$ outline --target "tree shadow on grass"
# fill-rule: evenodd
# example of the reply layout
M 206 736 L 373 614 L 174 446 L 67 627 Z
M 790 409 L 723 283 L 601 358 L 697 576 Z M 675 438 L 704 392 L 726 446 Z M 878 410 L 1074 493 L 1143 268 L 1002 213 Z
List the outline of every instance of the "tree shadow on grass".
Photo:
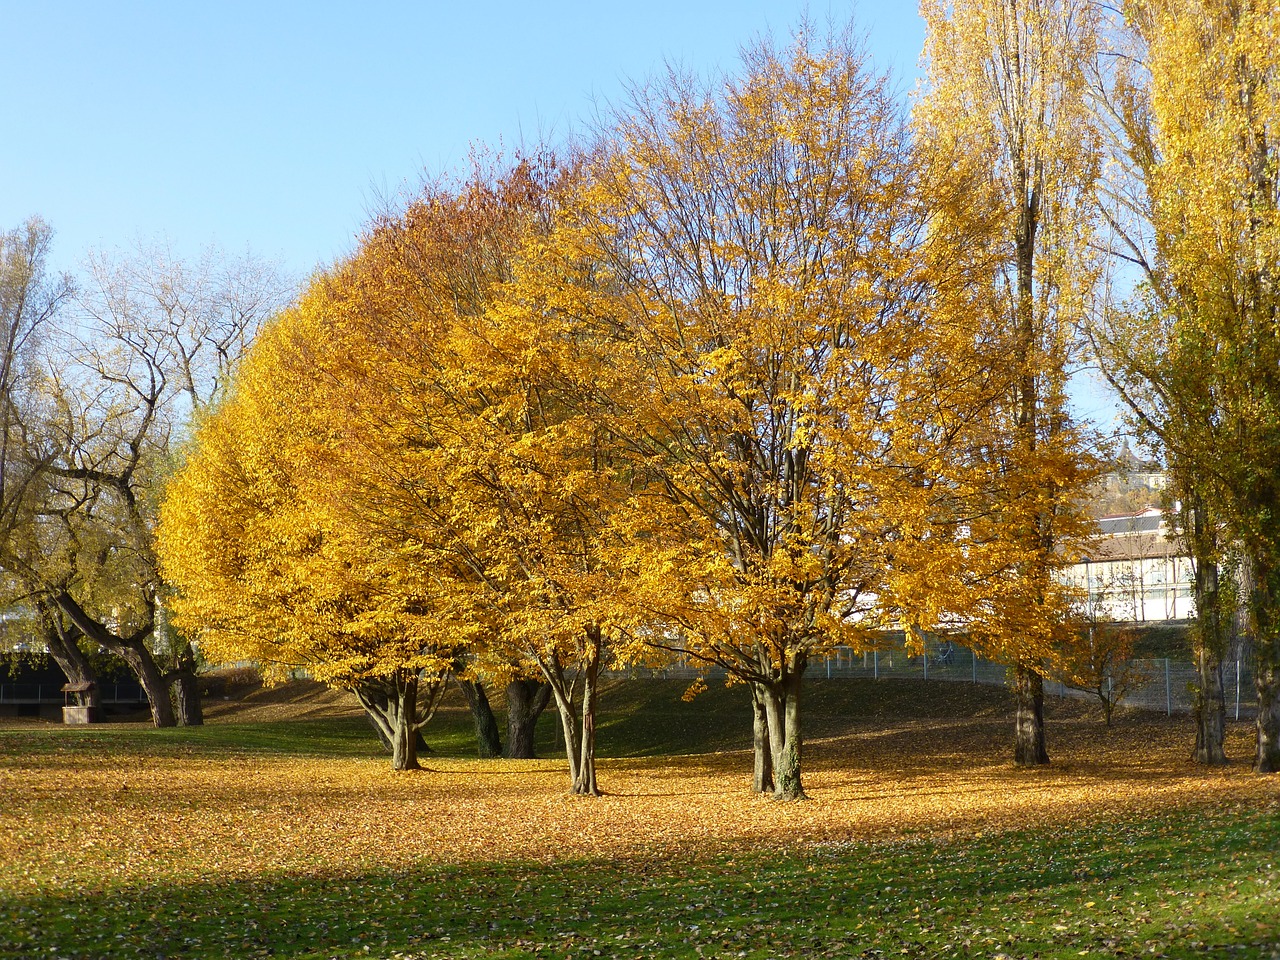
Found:
M 1010 833 L 949 843 L 921 842 L 830 844 L 796 852 L 744 851 L 713 857 L 649 857 L 546 864 L 513 863 L 237 877 L 215 881 L 168 878 L 140 888 L 51 890 L 9 897 L 0 913 L 0 957 L 206 959 L 228 957 L 528 957 L 582 955 L 662 957 L 728 955 L 879 957 L 884 955 L 1071 956 L 1087 950 L 1109 955 L 1268 956 L 1280 933 L 1267 882 L 1274 877 L 1275 812 L 1208 816 L 1191 832 L 1176 814 L 1046 834 Z

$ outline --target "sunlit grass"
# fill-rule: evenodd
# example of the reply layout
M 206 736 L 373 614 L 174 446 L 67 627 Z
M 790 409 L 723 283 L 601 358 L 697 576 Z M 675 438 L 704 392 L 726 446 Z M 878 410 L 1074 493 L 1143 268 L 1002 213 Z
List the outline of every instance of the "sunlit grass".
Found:
M 155 731 L 138 727 L 0 729 L 0 827 L 8 861 L 0 876 L 0 957 L 444 956 L 894 956 L 1199 956 L 1234 945 L 1232 956 L 1270 956 L 1280 936 L 1279 808 L 1274 779 L 1254 776 L 1243 761 L 1213 772 L 1188 764 L 1187 721 L 1127 717 L 1111 732 L 1075 708 L 1052 718 L 1052 768 L 1025 772 L 1008 763 L 1008 726 L 999 693 L 921 699 L 929 687 L 835 682 L 813 685 L 807 804 L 776 804 L 748 794 L 749 753 L 707 750 L 746 729 L 730 690 L 701 705 L 678 705 L 678 684 L 610 691 L 600 799 L 569 797 L 563 761 L 467 760 L 466 716 L 442 717 L 426 772 L 394 774 L 358 716 L 238 724 L 217 720 L 202 731 Z M 1231 755 L 1248 756 L 1250 730 L 1232 727 Z M 689 746 L 681 756 L 652 756 L 656 743 Z

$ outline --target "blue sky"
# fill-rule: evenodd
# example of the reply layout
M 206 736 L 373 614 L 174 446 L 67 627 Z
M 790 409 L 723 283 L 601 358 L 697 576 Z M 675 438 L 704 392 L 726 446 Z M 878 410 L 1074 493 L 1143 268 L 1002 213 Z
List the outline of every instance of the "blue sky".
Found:
M 861 4 L 791 0 L 650 0 L 646 3 L 368 0 L 358 5 L 327 0 L 228 0 L 135 2 L 0 0 L 6 55 L 5 83 L 0 101 L 0 229 L 38 213 L 56 229 L 52 266 L 73 271 L 87 253 L 163 238 L 188 257 L 211 245 L 274 259 L 299 280 L 351 251 L 363 224 L 383 200 L 463 163 L 473 145 L 512 145 L 581 130 L 600 106 L 622 98 L 628 82 L 641 81 L 670 61 L 705 72 L 734 67 L 739 47 L 765 32 L 783 40 L 807 13 L 816 24 L 854 22 L 878 68 L 892 70 L 904 95 L 915 83 L 924 30 L 913 0 Z M 1081 412 L 1107 421 L 1114 411 L 1099 388 L 1078 377 L 1075 393 Z
M 619 99 L 628 80 L 641 80 L 670 60 L 698 69 L 733 68 L 739 46 L 765 31 L 784 38 L 808 10 L 813 20 L 846 22 L 854 8 L 774 0 L 652 0 L 648 3 L 568 2 L 273 2 L 0 2 L 5 35 L 4 149 L 0 151 L 0 226 L 8 228 L 37 213 L 55 227 L 55 264 L 72 269 L 89 250 L 122 247 L 136 238 L 166 237 L 183 253 L 211 244 L 277 259 L 298 277 L 345 254 L 378 200 L 461 164 L 472 144 L 512 144 L 581 128 L 599 103 Z M 895 69 L 905 91 L 913 82 L 924 30 L 912 0 L 867 5 L 855 19 L 877 64 Z

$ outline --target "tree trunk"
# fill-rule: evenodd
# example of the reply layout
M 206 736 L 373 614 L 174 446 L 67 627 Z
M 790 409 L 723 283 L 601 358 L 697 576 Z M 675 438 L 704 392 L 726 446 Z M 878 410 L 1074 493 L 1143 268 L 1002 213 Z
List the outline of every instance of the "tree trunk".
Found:
M 1044 700 L 1042 675 L 1035 669 L 1023 664 L 1017 664 L 1014 669 L 1014 685 L 1016 705 L 1015 734 L 1015 763 L 1020 766 L 1031 766 L 1050 763 L 1046 745 L 1043 705 Z
M 767 693 L 759 683 L 750 683 L 753 714 L 753 771 L 752 790 L 756 793 L 772 793 L 775 787 L 773 775 L 771 747 L 769 733 L 769 725 L 766 704 Z
M 1257 750 L 1254 767 L 1257 773 L 1280 773 L 1280 700 L 1277 696 L 1277 670 L 1271 656 L 1264 662 L 1261 650 L 1259 651 L 1258 663 L 1255 670 L 1255 684 L 1258 701 L 1257 732 Z
M 1209 765 L 1224 765 L 1227 761 L 1224 748 L 1225 728 L 1225 700 L 1221 672 L 1221 660 L 1226 644 L 1216 544 L 1217 535 L 1199 498 L 1189 498 L 1184 513 L 1183 529 L 1190 528 L 1190 541 L 1194 564 L 1194 586 L 1196 610 L 1195 643 L 1198 679 L 1193 708 L 1196 730 L 1196 738 L 1192 756 L 1193 762 Z
M 171 675 L 173 694 L 172 698 L 176 708 L 177 723 L 182 726 L 192 726 L 203 725 L 203 713 L 198 680 L 193 671 L 182 670 Z
M 50 655 L 64 675 L 68 683 L 93 685 L 82 697 L 82 703 L 90 709 L 90 715 L 94 722 L 101 719 L 101 695 L 97 682 L 96 670 L 78 646 L 79 632 L 73 628 L 67 630 L 59 620 L 53 619 L 59 614 L 40 605 L 39 609 L 44 627 L 44 639 Z
M 600 628 L 589 624 L 585 629 L 584 645 L 579 676 L 583 681 L 583 714 L 579 731 L 577 707 L 575 702 L 576 682 L 569 683 L 558 655 L 539 658 L 538 663 L 554 697 L 563 732 L 572 793 L 597 796 L 600 792 L 597 784 L 594 753 L 595 741 L 595 715 L 602 640 Z
M 1035 299 L 1036 234 L 1039 226 L 1041 181 L 1038 169 L 1029 168 L 1027 158 L 1017 155 L 1017 222 L 1014 239 L 1016 266 L 1016 297 L 1015 332 L 1020 366 L 1017 393 L 1018 422 L 1017 435 L 1023 453 L 1033 458 L 1040 443 L 1039 428 L 1046 411 L 1037 380 L 1038 368 L 1047 358 L 1037 342 Z M 1015 764 L 1023 766 L 1048 764 L 1043 711 L 1043 679 L 1037 669 L 1015 662 L 1014 673 L 1016 706 L 1015 729 Z M 1042 592 L 1045 562 L 1054 549 L 1051 508 L 1040 506 L 1034 516 L 1032 527 L 1023 534 L 1025 546 L 1033 547 L 1037 558 L 1021 576 L 1037 578 Z M 1032 480 L 1038 485 L 1037 494 L 1049 493 L 1051 501 L 1057 499 L 1047 478 L 1037 477 Z
M 178 657 L 176 668 L 169 673 L 168 677 L 173 689 L 178 723 L 183 726 L 203 725 L 203 712 L 198 680 L 196 672 L 196 663 L 194 651 L 189 643 L 184 643 Z
M 563 695 L 553 684 L 553 693 L 561 726 L 566 756 L 569 766 L 569 777 L 572 789 L 578 782 L 580 757 L 578 737 L 578 719 L 576 706 L 570 696 Z
M 569 778 L 572 786 L 578 782 L 580 756 L 578 737 L 578 719 L 575 701 L 575 689 L 566 678 L 563 665 L 560 661 L 558 654 L 553 653 L 550 657 L 539 657 L 538 663 L 553 696 L 560 722 L 569 769 Z
M 1249 558 L 1255 663 L 1255 688 L 1257 696 L 1256 747 L 1254 766 L 1257 773 L 1280 773 L 1280 700 L 1277 696 L 1280 667 L 1277 662 L 1280 651 L 1280 586 L 1280 569 L 1273 568 L 1265 557 L 1255 552 Z
M 418 678 L 415 672 L 396 677 L 396 704 L 399 716 L 394 728 L 393 751 L 392 765 L 394 770 L 400 771 L 421 769 L 417 756 L 418 732 L 417 713 Z
M 154 726 L 160 728 L 177 726 L 176 716 L 169 692 L 169 687 L 150 653 L 142 641 L 113 644 L 108 646 L 123 658 L 137 677 L 138 681 L 148 699 Z
M 807 664 L 803 654 L 797 654 L 784 664 L 775 681 L 763 687 L 770 745 L 772 770 L 775 780 L 773 797 L 777 800 L 807 800 L 802 783 L 802 742 L 800 718 L 800 692 L 803 673 Z
M 597 781 L 595 757 L 595 720 L 598 696 L 598 679 L 602 647 L 601 631 L 599 625 L 591 624 L 585 628 L 586 636 L 582 720 L 582 734 L 579 746 L 580 754 L 577 776 L 574 781 L 573 792 L 580 795 L 600 796 L 600 792 Z
M 483 685 L 479 682 L 456 678 L 457 684 L 465 699 L 472 714 L 476 736 L 478 756 L 482 759 L 489 759 L 501 756 L 502 752 L 498 725 Z
M 383 748 L 389 754 L 393 752 L 393 741 L 390 734 L 390 727 L 381 718 L 385 708 L 376 706 L 379 700 L 379 695 L 371 692 L 363 693 L 358 689 L 353 691 L 365 712 L 365 716 Z
M 1198 688 L 1195 694 L 1193 708 L 1196 726 L 1196 739 L 1192 759 L 1196 763 L 1208 765 L 1223 765 L 1227 763 L 1224 746 L 1225 732 L 1225 699 L 1222 679 L 1220 658 L 1202 646 L 1198 651 Z
M 521 679 L 510 682 L 506 689 L 507 713 L 507 738 L 506 757 L 513 759 L 536 759 L 535 739 L 536 722 L 551 700 L 551 689 L 548 684 L 532 679 Z
M 382 741 L 392 752 L 392 768 L 398 771 L 422 769 L 418 760 L 418 750 L 420 739 L 418 712 L 418 689 L 419 681 L 416 671 L 398 671 L 393 677 L 363 680 L 354 688 L 354 692 L 372 722 Z

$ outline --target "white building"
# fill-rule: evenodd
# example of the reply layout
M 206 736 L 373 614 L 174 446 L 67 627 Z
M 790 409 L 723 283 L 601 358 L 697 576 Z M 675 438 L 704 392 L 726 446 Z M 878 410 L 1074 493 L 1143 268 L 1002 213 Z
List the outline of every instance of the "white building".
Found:
M 1088 558 L 1068 569 L 1066 576 L 1068 583 L 1086 590 L 1089 599 L 1086 614 L 1091 620 L 1135 622 L 1190 619 L 1194 617 L 1193 570 L 1190 558 L 1184 546 L 1171 536 L 1160 509 L 1149 509 L 1136 514 L 1102 518 L 1099 522 L 1101 534 L 1090 548 Z

